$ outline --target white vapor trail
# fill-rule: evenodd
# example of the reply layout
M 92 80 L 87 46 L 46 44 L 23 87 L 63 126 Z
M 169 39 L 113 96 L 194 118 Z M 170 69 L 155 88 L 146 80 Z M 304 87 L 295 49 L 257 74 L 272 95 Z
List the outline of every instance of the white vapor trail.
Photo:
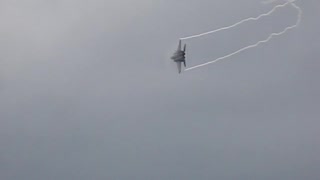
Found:
M 249 18 L 241 21 L 231 26 L 226 27 L 222 28 L 216 30 L 201 34 L 187 37 L 180 39 L 183 40 L 198 37 L 223 30 L 229 29 L 248 21 L 253 20 L 257 20 L 264 16 L 268 16 L 278 8 L 283 7 L 289 4 L 293 6 L 298 12 L 298 16 L 297 20 L 295 24 L 286 28 L 282 31 L 277 33 L 274 33 L 270 34 L 268 38 L 264 40 L 262 40 L 254 44 L 245 47 L 225 56 L 221 57 L 209 62 L 198 65 L 185 69 L 185 71 L 187 71 L 205 66 L 219 61 L 228 58 L 246 50 L 257 47 L 261 44 L 266 43 L 271 40 L 274 36 L 279 36 L 285 34 L 287 31 L 298 27 L 301 21 L 302 15 L 302 9 L 293 2 L 296 0 L 289 0 L 284 4 L 275 6 L 272 10 L 265 14 L 260 15 L 256 18 Z M 271 2 L 267 2 L 265 3 L 269 3 Z
M 276 9 L 283 7 L 291 3 L 290 1 L 289 1 L 284 4 L 278 5 L 273 8 L 273 9 L 268 12 L 264 14 L 262 14 L 257 17 L 252 17 L 242 20 L 241 21 L 234 24 L 230 26 L 228 26 L 211 31 L 199 34 L 186 37 L 180 38 L 180 40 L 185 40 L 199 37 L 214 33 L 225 30 L 233 28 L 239 25 L 249 21 L 256 21 L 262 18 L 263 17 L 268 16 L 273 13 Z M 271 3 L 269 2 L 264 2 L 267 3 Z M 274 1 L 276 0 L 272 0 Z

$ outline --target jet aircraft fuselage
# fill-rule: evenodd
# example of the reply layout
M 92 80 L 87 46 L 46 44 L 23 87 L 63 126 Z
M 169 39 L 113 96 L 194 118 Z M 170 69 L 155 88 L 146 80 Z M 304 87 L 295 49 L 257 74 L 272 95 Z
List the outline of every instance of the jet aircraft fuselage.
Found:
M 186 51 L 186 43 L 184 46 L 183 50 L 181 50 L 181 40 L 179 40 L 179 43 L 178 48 L 171 58 L 173 61 L 177 63 L 178 71 L 180 74 L 181 72 L 181 63 L 184 63 L 184 67 L 186 67 L 186 57 L 185 59 Z

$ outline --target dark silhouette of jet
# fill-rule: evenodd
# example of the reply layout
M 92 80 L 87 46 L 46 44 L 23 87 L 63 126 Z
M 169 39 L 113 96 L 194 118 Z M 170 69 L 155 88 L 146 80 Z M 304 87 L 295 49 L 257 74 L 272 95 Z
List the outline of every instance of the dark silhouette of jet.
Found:
M 178 48 L 171 58 L 173 61 L 177 63 L 178 72 L 181 73 L 181 63 L 184 63 L 184 67 L 186 67 L 186 59 L 185 61 L 186 57 L 185 59 L 186 49 L 186 44 L 184 44 L 184 47 L 182 51 L 181 48 L 181 40 L 179 40 L 179 43 Z

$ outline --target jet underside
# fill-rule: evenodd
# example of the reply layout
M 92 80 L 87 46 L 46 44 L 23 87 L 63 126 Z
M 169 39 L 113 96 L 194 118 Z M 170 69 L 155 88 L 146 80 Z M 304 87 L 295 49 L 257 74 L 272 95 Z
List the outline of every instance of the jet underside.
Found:
M 181 65 L 183 62 L 185 68 L 186 66 L 186 57 L 185 59 L 186 51 L 186 43 L 184 46 L 183 50 L 181 50 L 181 39 L 179 42 L 178 48 L 171 58 L 173 61 L 177 63 L 178 72 L 181 73 Z

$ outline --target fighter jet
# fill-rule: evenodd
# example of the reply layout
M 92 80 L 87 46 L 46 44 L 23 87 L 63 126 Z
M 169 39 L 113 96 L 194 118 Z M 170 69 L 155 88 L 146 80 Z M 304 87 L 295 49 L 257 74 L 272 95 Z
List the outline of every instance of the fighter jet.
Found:
M 185 58 L 186 50 L 186 45 L 185 43 L 184 48 L 185 49 L 181 50 L 181 40 L 179 40 L 179 43 L 178 48 L 171 58 L 173 61 L 177 63 L 178 71 L 180 74 L 181 72 L 181 65 L 182 61 L 184 63 L 184 67 L 186 67 L 186 62 Z

